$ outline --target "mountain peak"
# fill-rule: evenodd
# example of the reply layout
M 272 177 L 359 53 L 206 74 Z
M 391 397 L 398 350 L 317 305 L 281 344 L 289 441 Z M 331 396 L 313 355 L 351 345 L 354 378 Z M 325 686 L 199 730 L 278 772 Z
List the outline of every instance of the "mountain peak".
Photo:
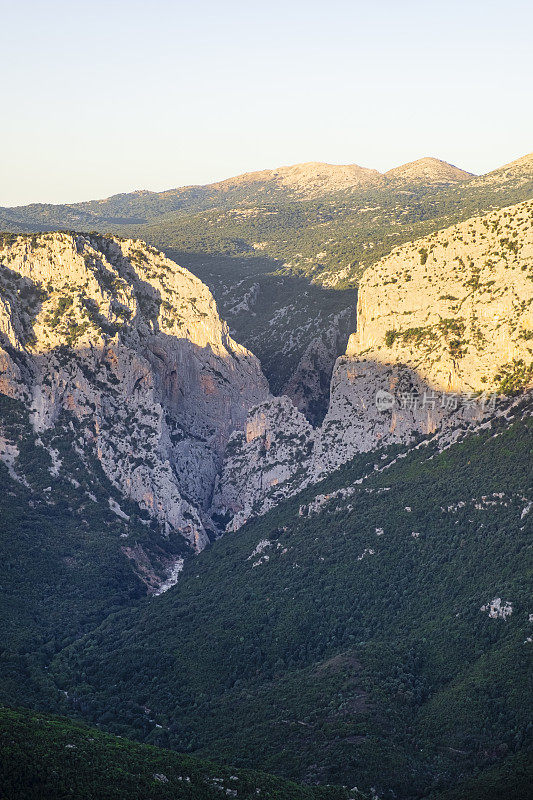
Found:
M 473 177 L 472 174 L 446 162 L 432 157 L 425 157 L 382 173 L 377 170 L 363 167 L 356 164 L 333 164 L 315 161 L 303 162 L 288 166 L 242 174 L 211 185 L 210 188 L 224 192 L 239 188 L 262 185 L 266 188 L 287 191 L 292 194 L 303 197 L 317 197 L 328 193 L 369 187 L 383 184 L 384 179 L 410 183 L 417 182 L 440 184 L 455 183 Z
M 225 191 L 241 186 L 256 184 L 270 184 L 273 188 L 286 190 L 297 195 L 316 196 L 321 194 L 374 184 L 382 177 L 377 170 L 362 167 L 356 164 L 338 165 L 321 162 L 311 161 L 288 166 L 283 166 L 270 170 L 264 170 L 243 174 L 212 185 L 215 189 Z
M 472 177 L 472 173 L 467 172 L 445 161 L 432 157 L 424 157 L 419 159 L 394 168 L 385 173 L 386 177 L 396 180 L 421 181 L 435 183 L 452 183 L 468 179 Z

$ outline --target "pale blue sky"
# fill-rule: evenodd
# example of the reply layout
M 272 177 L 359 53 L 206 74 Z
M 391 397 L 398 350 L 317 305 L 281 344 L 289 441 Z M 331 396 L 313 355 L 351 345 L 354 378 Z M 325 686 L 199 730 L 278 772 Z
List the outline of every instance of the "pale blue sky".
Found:
M 33 202 L 71 202 L 144 188 L 159 190 L 192 183 L 204 183 L 247 171 L 312 160 L 358 164 L 383 170 L 431 154 L 474 172 L 485 172 L 533 150 L 533 123 L 531 38 L 533 5 L 527 0 L 374 1 L 314 0 L 216 1 L 59 0 L 0 0 L 0 206 Z

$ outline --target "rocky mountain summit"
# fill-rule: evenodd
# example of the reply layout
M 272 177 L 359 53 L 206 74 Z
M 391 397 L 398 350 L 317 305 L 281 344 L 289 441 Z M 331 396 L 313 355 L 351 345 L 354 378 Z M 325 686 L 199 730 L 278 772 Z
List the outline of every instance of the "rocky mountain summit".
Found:
M 407 183 L 415 183 L 420 181 L 427 185 L 436 184 L 452 184 L 469 179 L 473 177 L 472 173 L 467 172 L 445 161 L 431 157 L 425 157 L 394 168 L 384 173 L 384 177 L 390 181 L 399 181 Z
M 297 198 L 307 199 L 316 198 L 332 193 L 384 186 L 389 182 L 403 182 L 407 184 L 421 182 L 432 184 L 451 184 L 471 178 L 472 174 L 446 162 L 432 157 L 426 157 L 392 169 L 384 173 L 354 164 L 340 165 L 321 162 L 309 162 L 244 174 L 210 185 L 211 190 L 224 194 L 239 189 L 253 189 L 260 192 L 275 189 L 286 192 Z
M 243 425 L 249 408 L 268 397 L 267 384 L 256 357 L 231 339 L 226 324 L 220 320 L 212 294 L 200 280 L 142 242 L 90 235 L 57 233 L 28 236 L 4 236 L 0 253 L 0 392 L 29 408 L 32 427 L 44 441 L 51 430 L 68 439 L 72 447 L 86 459 L 89 470 L 93 459 L 124 498 L 137 505 L 142 515 L 157 520 L 164 532 L 179 531 L 194 550 L 201 550 L 208 541 L 210 523 L 208 513 L 215 481 L 230 434 Z M 23 443 L 3 437 L 0 455 L 17 477 L 17 453 Z M 63 467 L 56 453 L 53 470 L 57 474 Z M 116 515 L 124 515 L 119 503 L 112 499 Z
M 244 433 L 234 433 L 215 500 L 220 509 L 232 514 L 232 527 L 237 527 L 251 515 L 264 511 L 335 469 L 360 452 L 371 451 L 390 444 L 407 444 L 419 438 L 481 423 L 509 395 L 533 385 L 533 200 L 509 208 L 477 217 L 398 248 L 365 272 L 359 290 L 357 332 L 351 336 L 345 355 L 337 360 L 331 382 L 329 410 L 322 425 L 316 429 L 283 398 L 268 401 L 250 412 Z
M 377 170 L 364 168 L 355 164 L 345 165 L 336 165 L 319 162 L 308 162 L 289 166 L 284 166 L 271 170 L 264 170 L 240 175 L 212 185 L 213 189 L 222 192 L 226 192 L 239 187 L 249 187 L 254 186 L 259 190 L 270 185 L 282 190 L 289 191 L 297 196 L 316 197 L 328 192 L 372 185 L 382 176 Z

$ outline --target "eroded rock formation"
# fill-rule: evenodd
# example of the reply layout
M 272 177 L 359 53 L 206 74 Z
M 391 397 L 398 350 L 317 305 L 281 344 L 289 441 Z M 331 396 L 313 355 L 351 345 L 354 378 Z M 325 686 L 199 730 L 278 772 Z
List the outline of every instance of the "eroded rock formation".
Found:
M 142 242 L 90 235 L 58 233 L 29 236 L 5 236 L 0 254 L 0 392 L 24 402 L 31 410 L 32 425 L 39 432 L 61 424 L 74 447 L 94 454 L 113 485 L 159 521 L 164 529 L 180 531 L 196 551 L 208 542 L 209 512 L 215 481 L 230 433 L 244 425 L 248 409 L 268 397 L 268 388 L 256 357 L 232 340 L 218 313 L 211 293 L 200 280 Z

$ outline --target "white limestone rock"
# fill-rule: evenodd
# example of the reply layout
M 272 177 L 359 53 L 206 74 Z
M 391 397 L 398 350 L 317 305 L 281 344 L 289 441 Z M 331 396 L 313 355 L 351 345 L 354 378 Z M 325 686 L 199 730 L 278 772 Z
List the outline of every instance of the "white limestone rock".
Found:
M 509 601 L 502 601 L 501 597 L 497 597 L 480 608 L 481 612 L 487 612 L 490 618 L 495 619 L 506 619 L 513 613 L 512 603 Z
M 142 242 L 91 235 L 54 233 L 4 237 L 0 251 L 0 392 L 27 403 L 36 432 L 65 425 L 65 417 L 74 422 L 68 434 L 79 452 L 93 452 L 108 478 L 124 497 L 134 501 L 158 521 L 165 531 L 179 531 L 196 551 L 208 543 L 209 508 L 216 478 L 228 440 L 235 429 L 242 429 L 249 409 L 269 396 L 267 384 L 256 358 L 231 339 L 226 324 L 220 320 L 213 297 L 203 282 Z
M 216 514 L 232 518 L 228 530 L 235 530 L 251 516 L 264 513 L 286 497 L 291 496 L 310 480 L 311 458 L 313 443 L 313 428 L 304 416 L 298 411 L 287 397 L 283 396 L 268 401 L 252 409 L 247 420 L 244 432 L 236 432 L 229 441 L 227 454 L 216 490 L 213 505 Z

